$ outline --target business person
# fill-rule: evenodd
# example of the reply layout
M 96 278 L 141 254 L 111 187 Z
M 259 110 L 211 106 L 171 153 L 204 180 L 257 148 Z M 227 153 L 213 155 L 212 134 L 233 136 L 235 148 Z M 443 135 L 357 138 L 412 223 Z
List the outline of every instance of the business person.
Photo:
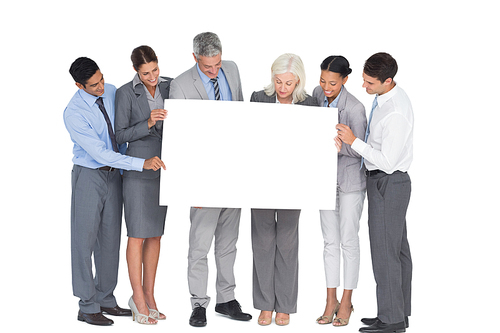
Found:
M 113 321 L 105 317 L 102 312 L 112 315 L 131 316 L 131 310 L 119 308 L 113 293 L 117 283 L 122 212 L 122 181 L 119 169 L 141 171 L 145 169 L 157 170 L 165 165 L 157 156 L 146 159 L 122 155 L 127 146 L 117 144 L 113 127 L 115 112 L 115 86 L 105 83 L 103 75 L 95 62 L 87 57 L 80 57 L 73 62 L 70 68 L 70 72 L 78 89 L 64 111 L 64 123 L 74 144 L 73 153 L 71 216 L 71 249 L 73 294 L 80 298 L 79 305 L 78 320 L 97 325 L 112 325 Z M 95 262 L 95 277 L 93 276 L 92 254 Z
M 215 248 L 214 252 L 217 269 L 217 277 L 216 281 L 217 299 L 215 311 L 237 320 L 250 320 L 252 315 L 242 312 L 240 305 L 235 298 L 235 280 L 233 268 L 236 256 L 236 244 L 238 237 L 241 208 L 231 208 L 191 207 L 190 217 L 191 221 L 188 258 L 188 281 L 193 311 L 189 321 L 190 325 L 200 327 L 207 325 L 206 311 L 210 298 L 207 294 L 207 288 L 208 272 L 207 257 L 212 241 L 215 237 Z M 170 91 L 170 99 L 190 99 L 236 101 L 243 101 L 243 96 L 238 67 L 234 62 L 221 60 L 222 54 L 222 45 L 217 35 L 210 32 L 197 34 L 193 41 L 193 56 L 196 63 L 193 67 L 172 80 Z M 221 152 L 223 156 L 231 152 Z
M 411 181 L 407 172 L 413 159 L 413 112 L 411 103 L 405 92 L 394 80 L 398 68 L 396 60 L 388 53 L 376 53 L 366 60 L 363 71 L 363 86 L 369 94 L 376 94 L 364 139 L 356 136 L 348 125 L 342 124 L 337 125 L 339 138 L 363 157 L 366 168 L 367 183 L 369 235 L 373 270 L 376 283 L 378 314 L 376 318 L 365 318 L 361 321 L 369 326 L 360 328 L 360 332 L 404 332 L 409 325 L 408 318 L 411 314 L 411 294 L 412 260 L 407 236 L 406 213 L 410 198 L 411 188 Z
M 296 209 L 255 209 L 251 210 L 251 221 L 253 260 L 253 300 L 255 308 L 261 310 L 258 320 L 259 325 L 269 325 L 272 321 L 272 313 L 276 311 L 275 324 L 283 326 L 289 323 L 291 313 L 295 313 L 297 309 L 298 277 L 298 226 L 300 210 Z M 306 94 L 305 89 L 305 72 L 303 64 L 299 56 L 287 53 L 278 57 L 271 66 L 271 83 L 262 91 L 253 92 L 251 102 L 290 104 L 313 106 L 318 106 L 317 99 Z
M 320 210 L 321 225 L 324 241 L 324 262 L 327 291 L 327 303 L 323 315 L 316 320 L 320 324 L 328 324 L 333 322 L 333 326 L 344 326 L 348 324 L 351 313 L 354 309 L 352 303 L 352 294 L 358 283 L 360 260 L 360 253 L 358 232 L 365 196 L 366 184 L 364 169 L 360 168 L 361 162 L 361 156 L 348 145 L 343 145 L 339 142 L 341 148 L 338 152 L 337 179 L 337 197 L 335 210 Z M 352 71 L 346 58 L 342 56 L 328 56 L 321 64 L 320 84 L 314 90 L 312 95 L 322 102 L 322 106 L 327 107 L 337 108 L 339 123 L 349 126 L 357 136 L 362 136 L 365 132 L 367 123 L 364 106 L 351 94 L 347 90 L 345 86 L 349 75 Z M 340 285 L 341 252 L 344 263 L 343 267 L 344 287 L 341 302 L 337 300 L 337 289 Z
M 159 206 L 160 170 L 143 172 L 131 171 L 123 171 L 123 194 L 125 218 L 128 233 L 127 256 L 127 262 L 133 295 L 128 302 L 138 323 L 147 324 L 156 324 L 158 319 L 166 319 L 165 315 L 158 311 L 154 295 L 155 280 L 160 251 L 160 243 L 164 230 L 167 206 Z M 169 98 L 169 89 L 171 78 L 160 76 L 160 70 L 157 56 L 151 47 L 143 45 L 134 49 L 131 55 L 132 64 L 136 73 L 132 81 L 119 88 L 116 93 L 116 117 L 115 121 L 116 139 L 119 144 L 129 143 L 126 154 L 130 156 L 145 158 L 153 156 L 161 156 L 161 150 L 163 127 L 163 122 L 166 118 L 167 112 L 164 108 L 164 99 Z

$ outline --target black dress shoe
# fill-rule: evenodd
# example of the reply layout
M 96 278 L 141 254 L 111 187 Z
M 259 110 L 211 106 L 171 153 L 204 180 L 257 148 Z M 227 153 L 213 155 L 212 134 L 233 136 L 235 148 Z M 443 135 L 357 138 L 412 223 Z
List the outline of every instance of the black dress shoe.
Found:
M 132 316 L 132 313 L 130 309 L 126 309 L 120 308 L 117 304 L 115 307 L 111 308 L 101 307 L 101 311 L 106 313 L 110 315 L 119 316 Z
M 206 317 L 206 310 L 204 307 L 198 306 L 193 309 L 192 314 L 189 320 L 189 324 L 192 326 L 198 327 L 202 327 L 206 326 L 207 322 Z
M 222 314 L 230 316 L 231 318 L 236 320 L 247 321 L 252 319 L 252 315 L 245 313 L 242 312 L 241 307 L 237 300 L 231 300 L 231 301 L 224 303 L 217 303 L 215 309 L 216 312 Z
M 378 317 L 374 317 L 376 318 L 362 318 L 361 321 L 363 324 L 368 325 L 372 325 L 378 321 L 379 321 Z M 407 316 L 405 316 L 405 328 L 408 328 L 409 326 L 409 317 Z
M 379 321 L 378 317 L 374 317 L 376 318 L 362 318 L 361 321 L 363 324 L 368 325 L 372 325 L 378 321 Z
M 379 333 L 399 333 L 404 332 L 406 331 L 405 327 L 405 323 L 404 321 L 394 324 L 388 324 L 384 323 L 379 320 L 378 319 L 375 323 L 369 326 L 360 328 L 359 330 L 360 332 Z
M 108 326 L 113 324 L 114 322 L 110 319 L 106 318 L 101 312 L 92 314 L 81 313 L 83 312 L 79 311 L 77 319 L 80 321 L 87 322 L 88 324 L 104 326 Z

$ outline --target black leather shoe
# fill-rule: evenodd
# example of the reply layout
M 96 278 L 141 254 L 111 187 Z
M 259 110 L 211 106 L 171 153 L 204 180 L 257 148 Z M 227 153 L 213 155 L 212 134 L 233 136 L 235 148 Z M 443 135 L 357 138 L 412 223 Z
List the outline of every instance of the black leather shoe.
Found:
M 368 325 L 372 325 L 378 321 L 379 321 L 378 317 L 374 317 L 376 318 L 362 318 L 361 321 L 363 324 Z M 408 328 L 409 326 L 409 317 L 407 316 L 405 316 L 405 328 Z
M 222 314 L 230 316 L 231 318 L 236 320 L 247 321 L 252 319 L 252 315 L 245 313 L 242 312 L 241 307 L 237 300 L 231 300 L 231 301 L 224 303 L 217 303 L 215 309 L 216 312 Z
M 79 310 L 77 319 L 80 321 L 86 322 L 86 323 L 94 325 L 107 326 L 112 325 L 114 322 L 110 319 L 107 318 L 99 312 L 100 313 L 89 314 L 83 313 Z
M 384 323 L 379 320 L 378 319 L 375 323 L 369 326 L 360 328 L 359 330 L 360 332 L 379 333 L 399 333 L 404 332 L 406 331 L 405 327 L 405 323 L 404 321 L 394 324 L 388 324 Z
M 126 309 L 120 308 L 118 305 L 112 308 L 101 307 L 101 311 L 106 313 L 110 315 L 119 316 L 132 316 L 132 313 L 130 309 Z
M 192 314 L 189 320 L 189 324 L 192 326 L 198 327 L 202 327 L 206 326 L 207 322 L 206 317 L 206 310 L 204 307 L 198 306 L 193 309 Z

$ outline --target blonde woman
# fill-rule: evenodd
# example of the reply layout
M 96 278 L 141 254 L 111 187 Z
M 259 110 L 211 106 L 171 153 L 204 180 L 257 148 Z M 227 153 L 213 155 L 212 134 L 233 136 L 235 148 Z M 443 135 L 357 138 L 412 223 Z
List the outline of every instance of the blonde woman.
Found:
M 284 209 L 251 209 L 252 246 L 254 267 L 253 272 L 253 293 L 254 307 L 262 311 L 257 321 L 259 325 L 269 325 L 272 321 L 272 313 L 276 311 L 275 324 L 283 326 L 289 323 L 291 313 L 295 313 L 297 306 L 298 276 L 298 226 L 300 210 Z M 251 102 L 290 104 L 313 106 L 318 106 L 317 99 L 307 95 L 304 89 L 305 83 L 305 73 L 302 61 L 296 54 L 283 54 L 275 60 L 271 68 L 271 83 L 263 90 L 252 93 Z

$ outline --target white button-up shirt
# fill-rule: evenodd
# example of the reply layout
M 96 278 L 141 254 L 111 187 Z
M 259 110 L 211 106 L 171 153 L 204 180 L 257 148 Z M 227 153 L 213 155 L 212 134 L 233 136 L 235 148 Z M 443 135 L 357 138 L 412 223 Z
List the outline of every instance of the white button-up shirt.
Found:
M 377 96 L 378 105 L 373 112 L 373 117 L 370 126 L 370 133 L 366 143 L 362 139 L 356 138 L 352 145 L 354 150 L 364 157 L 366 167 L 369 171 L 378 169 L 390 174 L 396 171 L 407 172 L 410 166 L 413 158 L 413 112 L 410 100 L 402 88 L 397 85 L 385 94 Z

